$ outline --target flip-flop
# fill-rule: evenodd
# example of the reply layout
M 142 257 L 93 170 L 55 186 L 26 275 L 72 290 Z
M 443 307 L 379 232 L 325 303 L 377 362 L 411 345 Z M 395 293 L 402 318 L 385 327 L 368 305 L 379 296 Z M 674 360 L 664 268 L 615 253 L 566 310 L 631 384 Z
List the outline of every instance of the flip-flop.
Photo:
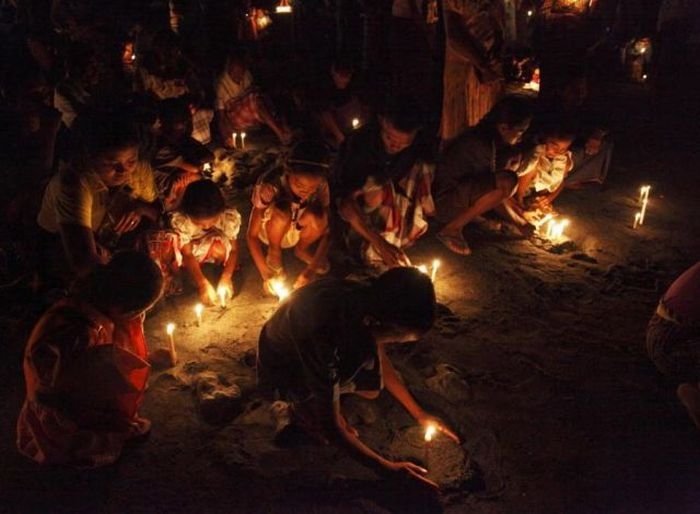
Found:
M 467 242 L 461 237 L 455 236 L 451 236 L 443 234 L 437 233 L 436 237 L 443 245 L 451 251 L 459 255 L 466 256 L 471 255 L 471 250 Z

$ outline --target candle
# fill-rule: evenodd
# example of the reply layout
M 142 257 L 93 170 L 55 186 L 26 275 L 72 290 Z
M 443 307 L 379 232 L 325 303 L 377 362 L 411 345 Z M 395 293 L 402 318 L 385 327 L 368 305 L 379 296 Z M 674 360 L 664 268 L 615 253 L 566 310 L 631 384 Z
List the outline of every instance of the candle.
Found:
M 436 426 L 430 422 L 425 428 L 424 439 L 426 443 L 425 452 L 425 465 L 427 466 L 429 463 L 429 455 L 431 443 L 437 431 Z
M 232 136 L 233 148 L 237 148 L 237 141 L 238 133 L 234 132 L 233 131 Z
M 217 294 L 219 298 L 221 307 L 224 308 L 226 307 L 228 292 L 226 288 L 222 286 L 219 286 L 217 290 Z
M 640 213 L 639 224 L 639 225 L 643 225 L 645 220 L 645 216 L 648 202 L 648 197 L 645 197 L 644 201 L 643 201 Z
M 424 265 L 418 265 L 417 268 L 420 272 L 425 274 L 428 275 L 428 270 L 427 266 L 423 264 Z
M 635 216 L 632 229 L 636 229 L 640 224 L 641 216 L 641 212 L 637 212 L 636 214 L 635 212 Z
M 174 366 L 175 362 L 176 364 L 177 359 L 174 340 L 174 332 L 176 327 L 175 323 L 169 322 L 166 326 L 166 332 L 169 338 L 169 345 L 171 360 Z
M 431 276 L 431 281 L 435 282 L 436 276 L 437 271 L 441 264 L 440 260 L 436 259 L 432 261 Z
M 212 169 L 211 164 L 212 163 L 205 163 L 203 166 L 203 171 L 206 172 L 211 172 Z
M 357 129 L 358 128 L 360 124 L 360 120 L 357 118 L 353 118 L 351 124 L 352 122 L 352 127 L 353 129 Z
M 649 185 L 645 185 L 640 188 L 640 194 L 638 202 L 639 204 L 643 204 L 646 198 L 647 201 L 649 196 L 651 186 Z
M 245 149 L 245 142 L 246 134 L 247 133 L 243 132 L 240 134 L 241 138 L 241 148 L 244 149 Z
M 527 12 L 527 16 L 530 17 L 533 15 L 533 11 L 532 10 L 528 10 Z
M 202 317 L 204 309 L 204 308 L 203 304 L 199 303 L 197 303 L 194 308 L 197 320 L 197 327 L 201 326 L 202 321 Z
M 278 298 L 280 302 L 287 298 L 290 294 L 289 289 L 285 285 L 282 280 L 278 279 L 271 279 L 269 284 L 272 291 Z

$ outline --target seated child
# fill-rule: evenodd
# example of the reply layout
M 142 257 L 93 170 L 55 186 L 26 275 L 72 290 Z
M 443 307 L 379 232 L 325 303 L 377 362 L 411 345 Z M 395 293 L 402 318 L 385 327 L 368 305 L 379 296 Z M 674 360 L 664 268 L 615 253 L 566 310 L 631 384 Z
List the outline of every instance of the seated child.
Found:
M 328 247 L 328 212 L 330 201 L 328 180 L 329 164 L 329 151 L 320 143 L 305 141 L 295 146 L 283 167 L 262 175 L 255 186 L 252 197 L 253 206 L 247 232 L 247 239 L 251 255 L 264 282 L 264 289 L 269 291 L 270 279 L 284 276 L 282 249 L 294 247 L 296 257 L 308 265 L 293 284 L 295 288 L 302 287 L 318 275 L 328 273 L 329 267 L 326 255 Z M 315 251 L 311 253 L 310 248 L 314 243 L 318 243 Z M 266 255 L 263 250 L 262 244 L 269 246 Z
M 172 214 L 171 224 L 178 237 L 183 266 L 196 286 L 202 303 L 208 305 L 215 304 L 218 300 L 218 291 L 222 288 L 229 299 L 234 295 L 233 278 L 238 259 L 238 248 L 237 239 L 241 224 L 241 216 L 235 208 L 226 208 L 224 196 L 216 184 L 207 180 L 199 180 L 188 185 L 185 191 L 179 209 Z M 201 265 L 207 263 L 221 265 L 222 269 L 216 289 L 203 273 Z
M 536 145 L 530 156 L 518 171 L 518 184 L 515 196 L 507 202 L 516 216 L 516 223 L 525 219 L 529 221 L 543 213 L 550 212 L 554 201 L 564 188 L 564 184 L 567 174 L 573 169 L 573 162 L 572 153 L 569 149 L 575 137 L 575 131 L 564 124 L 561 123 L 547 127 L 541 134 L 542 144 Z
M 160 127 L 153 164 L 160 194 L 163 200 L 164 210 L 169 211 L 177 208 L 182 198 L 182 194 L 189 183 L 201 179 L 201 174 L 204 164 L 213 162 L 213 154 L 204 146 L 190 136 L 192 129 L 192 115 L 188 104 L 185 98 L 162 100 L 159 104 L 159 115 Z
M 17 444 L 19 452 L 41 464 L 69 464 L 84 467 L 94 467 L 109 464 L 117 460 L 126 442 L 149 432 L 151 422 L 138 416 L 149 374 L 148 351 L 143 328 L 144 313 L 160 298 L 162 286 L 161 271 L 148 257 L 140 253 L 130 251 L 116 254 L 107 265 L 95 268 L 92 273 L 78 282 L 70 296 L 57 302 L 41 318 L 30 335 L 24 355 L 24 372 L 27 396 L 17 422 Z
M 646 348 L 648 355 L 660 372 L 674 381 L 674 385 L 678 383 L 677 394 L 697 428 L 700 429 L 700 261 L 676 279 L 662 297 L 647 329 Z
M 277 391 L 285 401 L 273 402 L 272 409 L 277 422 L 277 441 L 281 443 L 298 429 L 319 441 L 340 443 L 371 464 L 386 472 L 403 474 L 418 481 L 435 485 L 423 477 L 425 470 L 412 463 L 390 461 L 364 444 L 343 416 L 340 395 L 353 393 L 368 399 L 376 399 L 384 387 L 422 426 L 432 424 L 440 432 L 458 442 L 459 438 L 438 419 L 430 415 L 420 407 L 400 378 L 387 355 L 386 346 L 395 343 L 414 343 L 429 330 L 434 321 L 436 305 L 434 288 L 429 278 L 414 268 L 395 268 L 386 272 L 369 284 L 346 280 L 330 279 L 319 280 L 293 293 L 264 325 L 259 338 L 257 359 L 258 386 L 264 391 Z
M 273 131 L 283 144 L 288 144 L 292 138 L 292 132 L 286 124 L 274 114 L 270 99 L 253 86 L 253 79 L 243 56 L 239 54 L 233 54 L 228 57 L 225 68 L 215 84 L 216 98 L 215 112 L 218 122 L 218 127 L 221 139 L 227 147 L 234 147 L 233 132 L 240 132 L 262 125 L 266 125 Z

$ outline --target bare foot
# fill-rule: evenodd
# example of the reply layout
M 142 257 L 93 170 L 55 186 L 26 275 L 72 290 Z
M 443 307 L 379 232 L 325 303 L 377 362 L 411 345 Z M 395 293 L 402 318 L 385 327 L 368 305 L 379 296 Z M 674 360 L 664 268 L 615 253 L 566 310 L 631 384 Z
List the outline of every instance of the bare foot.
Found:
M 678 386 L 677 391 L 677 395 L 682 404 L 684 405 L 687 410 L 690 417 L 698 429 L 700 429 L 700 388 L 697 384 L 685 383 Z
M 436 233 L 436 238 L 447 248 L 458 255 L 467 256 L 471 254 L 471 249 L 461 233 L 454 234 L 445 232 Z

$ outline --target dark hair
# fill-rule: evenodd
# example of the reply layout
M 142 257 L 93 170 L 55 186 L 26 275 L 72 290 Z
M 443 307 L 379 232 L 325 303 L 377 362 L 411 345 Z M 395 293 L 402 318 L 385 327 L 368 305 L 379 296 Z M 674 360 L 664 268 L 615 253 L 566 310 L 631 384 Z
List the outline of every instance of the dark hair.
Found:
M 402 327 L 426 331 L 430 329 L 435 321 L 436 311 L 436 300 L 435 291 L 431 280 L 427 275 L 412 267 L 400 267 L 390 269 L 378 277 L 372 284 L 373 302 L 373 309 L 372 314 L 381 322 L 395 324 Z
M 552 115 L 545 118 L 542 122 L 541 128 L 538 130 L 537 137 L 541 142 L 548 138 L 559 140 L 574 140 L 578 132 L 578 124 L 573 118 L 556 116 Z
M 521 124 L 532 118 L 533 114 L 533 105 L 531 100 L 521 95 L 513 95 L 505 97 L 498 102 L 486 116 L 486 121 L 494 126 L 500 124 L 505 124 L 510 127 Z
M 423 110 L 419 103 L 411 96 L 401 94 L 393 97 L 388 100 L 380 110 L 379 114 L 388 121 L 398 130 L 405 133 L 410 133 L 416 131 L 422 127 L 423 123 Z
M 112 150 L 120 150 L 132 146 L 139 146 L 138 132 L 135 124 L 131 118 L 123 113 L 119 113 L 112 111 L 100 111 L 88 113 L 76 120 L 75 129 L 77 139 L 76 143 L 80 150 L 79 155 L 93 157 Z
M 225 209 L 225 199 L 221 190 L 215 183 L 209 180 L 199 180 L 189 184 L 185 190 L 179 210 L 186 215 L 196 219 L 209 218 L 221 214 Z
M 292 150 L 287 158 L 286 164 L 288 172 L 294 174 L 302 174 L 327 178 L 329 174 L 330 162 L 330 153 L 326 145 L 321 142 L 310 140 L 298 142 Z
M 186 123 L 191 122 L 191 114 L 189 110 L 188 99 L 183 96 L 183 97 L 165 99 L 160 101 L 158 104 L 158 115 L 160 120 L 163 125 L 170 126 L 177 123 Z
M 354 73 L 354 67 L 351 58 L 344 56 L 340 56 L 333 59 L 332 66 L 332 70 L 338 73 Z
M 106 308 L 110 307 L 124 313 L 144 311 L 153 305 L 161 296 L 163 287 L 163 279 L 161 271 L 157 264 L 146 254 L 135 251 L 124 251 L 116 253 L 107 265 L 101 265 L 94 269 L 87 277 L 78 281 L 74 287 L 74 292 L 99 307 Z

